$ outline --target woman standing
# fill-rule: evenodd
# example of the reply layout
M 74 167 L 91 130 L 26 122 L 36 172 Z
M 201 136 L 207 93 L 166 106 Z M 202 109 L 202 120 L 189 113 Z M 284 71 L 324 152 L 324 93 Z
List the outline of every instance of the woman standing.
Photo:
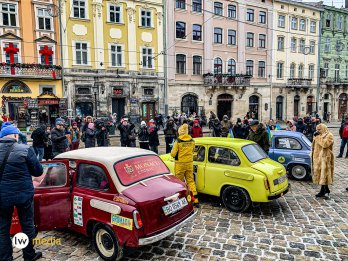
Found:
M 45 143 L 44 152 L 44 158 L 46 161 L 54 159 L 53 158 L 52 146 L 51 133 L 51 126 L 47 126 L 45 132 L 47 142 Z
M 149 150 L 149 135 L 146 123 L 145 121 L 142 121 L 138 132 L 138 136 L 139 144 L 141 149 L 145 149 Z
M 80 130 L 79 130 L 77 122 L 73 122 L 72 125 L 72 127 L 70 127 L 71 136 L 70 137 L 70 149 L 73 150 L 77 150 L 79 147 L 81 135 Z
M 95 127 L 93 122 L 89 122 L 85 134 L 85 148 L 95 147 L 96 145 L 96 136 Z
M 312 145 L 312 173 L 313 183 L 321 185 L 321 190 L 315 197 L 323 197 L 327 194 L 329 195 L 330 191 L 328 185 L 331 185 L 333 182 L 334 166 L 333 143 L 334 143 L 333 134 L 328 130 L 327 126 L 323 124 L 319 124 L 316 128 L 316 132 L 314 133 L 314 137 Z
M 160 145 L 159 140 L 158 133 L 158 129 L 156 125 L 155 126 L 155 122 L 152 118 L 149 122 L 150 126 L 149 127 L 149 144 L 150 150 L 158 154 L 158 146 Z

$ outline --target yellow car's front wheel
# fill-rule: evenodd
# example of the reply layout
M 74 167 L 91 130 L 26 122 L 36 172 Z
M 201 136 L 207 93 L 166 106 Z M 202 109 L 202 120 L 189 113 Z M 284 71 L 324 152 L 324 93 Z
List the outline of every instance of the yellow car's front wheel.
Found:
M 242 188 L 234 186 L 228 186 L 223 190 L 222 195 L 222 200 L 224 204 L 227 209 L 233 212 L 243 212 L 247 210 L 251 205 L 251 200 L 249 195 L 247 191 Z

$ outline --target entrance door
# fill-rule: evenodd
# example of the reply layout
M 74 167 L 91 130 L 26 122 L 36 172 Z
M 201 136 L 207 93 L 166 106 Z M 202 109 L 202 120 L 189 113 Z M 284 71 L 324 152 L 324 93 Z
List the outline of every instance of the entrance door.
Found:
M 282 96 L 278 96 L 276 99 L 276 119 L 279 120 L 283 120 L 283 98 Z
M 143 103 L 142 106 L 142 119 L 147 122 L 152 119 L 155 119 L 155 103 Z
M 182 112 L 186 113 L 187 115 L 191 115 L 193 112 L 198 113 L 198 97 L 194 95 L 190 94 L 186 94 L 188 95 L 183 96 L 181 104 L 181 108 Z
M 294 116 L 299 116 L 300 100 L 300 96 L 298 95 L 297 94 L 294 98 Z
M 91 102 L 77 102 L 75 105 L 76 111 L 76 115 L 79 116 L 83 117 L 90 116 L 94 115 L 93 110 L 93 103 Z
M 312 96 L 308 96 L 307 99 L 307 114 L 311 115 L 314 109 L 314 97 Z
M 342 119 L 347 113 L 347 98 L 348 98 L 346 93 L 342 93 L 339 97 L 338 115 L 339 119 Z
M 11 120 L 13 120 L 18 121 L 20 109 L 21 107 L 25 107 L 24 106 L 23 102 L 19 101 L 21 102 L 11 102 L 11 100 L 8 104 L 9 110 L 9 115 L 8 115 Z
M 230 118 L 232 117 L 232 108 L 233 96 L 229 94 L 222 94 L 217 97 L 218 104 L 217 107 L 217 112 L 218 118 L 221 120 L 225 114 L 226 115 Z
M 323 115 L 323 120 L 327 121 L 328 117 L 327 116 L 329 106 L 329 102 L 324 102 Z
M 259 107 L 259 97 L 255 95 L 253 95 L 249 97 L 249 106 L 250 118 L 252 113 L 254 115 L 253 119 L 257 119 L 257 120 L 259 119 L 259 115 L 258 111 Z
M 122 118 L 125 114 L 125 98 L 112 98 L 112 113 L 117 113 L 117 116 L 118 120 Z

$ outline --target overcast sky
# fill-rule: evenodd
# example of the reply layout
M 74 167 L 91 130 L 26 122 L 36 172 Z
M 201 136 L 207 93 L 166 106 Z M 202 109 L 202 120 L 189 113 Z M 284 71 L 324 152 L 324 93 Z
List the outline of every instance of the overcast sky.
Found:
M 331 5 L 329 6 L 333 5 L 340 8 L 340 7 L 344 6 L 345 0 L 324 0 L 324 4 L 327 5 Z M 320 2 L 317 0 L 303 0 L 303 2 Z

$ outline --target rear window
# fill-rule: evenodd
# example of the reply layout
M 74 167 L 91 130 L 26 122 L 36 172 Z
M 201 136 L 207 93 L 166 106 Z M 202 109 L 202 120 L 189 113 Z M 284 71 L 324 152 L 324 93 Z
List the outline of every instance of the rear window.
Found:
M 267 158 L 268 156 L 265 152 L 259 145 L 255 144 L 252 144 L 242 147 L 242 150 L 248 159 L 251 163 L 254 163 L 260 160 Z
M 125 186 L 127 186 L 153 176 L 170 173 L 170 172 L 166 166 L 158 156 L 148 155 L 149 156 L 144 156 L 133 158 L 128 159 L 117 163 L 113 166 L 119 178 L 121 183 Z

